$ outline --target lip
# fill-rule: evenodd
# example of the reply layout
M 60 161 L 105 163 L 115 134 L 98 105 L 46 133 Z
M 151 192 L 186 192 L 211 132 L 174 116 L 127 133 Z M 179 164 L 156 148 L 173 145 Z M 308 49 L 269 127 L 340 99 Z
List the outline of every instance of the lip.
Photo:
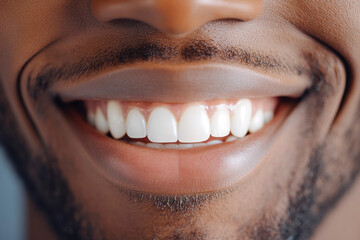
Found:
M 231 142 L 221 144 L 190 149 L 154 149 L 130 144 L 104 136 L 88 125 L 78 112 L 71 108 L 65 110 L 65 115 L 75 134 L 88 154 L 89 161 L 94 164 L 106 179 L 118 186 L 128 189 L 146 192 L 168 194 L 184 194 L 214 191 L 229 188 L 251 173 L 266 160 L 277 137 L 282 124 L 290 113 L 294 105 L 292 101 L 288 103 L 280 104 L 275 114 L 275 118 L 258 132 L 248 135 L 244 138 Z M 137 101 L 175 102 L 181 99 L 183 102 L 213 99 L 221 99 L 245 97 L 263 97 L 280 96 L 299 97 L 310 85 L 307 79 L 299 79 L 293 78 L 286 80 L 277 79 L 246 69 L 237 67 L 220 65 L 192 66 L 185 67 L 159 66 L 150 70 L 150 66 L 137 66 L 118 70 L 86 80 L 75 83 L 58 83 L 50 90 L 65 102 L 90 99 L 115 99 Z M 182 93 L 184 89 L 191 89 L 193 86 L 194 90 Z M 220 78 L 222 85 L 218 86 Z M 138 87 L 141 81 L 145 83 Z
M 51 89 L 52 93 L 60 96 L 63 101 L 67 102 L 76 100 L 95 99 L 116 99 L 124 101 L 138 101 L 153 102 L 180 103 L 221 99 L 256 98 L 285 96 L 295 98 L 301 96 L 305 89 L 311 86 L 310 80 L 301 76 L 295 75 L 283 77 L 281 74 L 276 74 L 276 78 L 250 69 L 232 65 L 220 64 L 168 64 L 164 65 L 147 63 L 133 66 L 125 67 L 107 73 L 74 82 L 57 82 Z
M 83 118 L 73 109 L 66 110 L 66 117 L 71 124 L 73 132 L 78 136 L 81 143 L 88 153 L 91 160 L 107 180 L 123 188 L 146 192 L 168 194 L 179 194 L 215 191 L 229 187 L 251 173 L 269 154 L 273 142 L 276 142 L 276 133 L 292 109 L 292 104 L 280 106 L 273 120 L 258 132 L 232 142 L 209 146 L 187 149 L 155 149 L 129 144 L 106 136 L 101 134 L 85 122 Z

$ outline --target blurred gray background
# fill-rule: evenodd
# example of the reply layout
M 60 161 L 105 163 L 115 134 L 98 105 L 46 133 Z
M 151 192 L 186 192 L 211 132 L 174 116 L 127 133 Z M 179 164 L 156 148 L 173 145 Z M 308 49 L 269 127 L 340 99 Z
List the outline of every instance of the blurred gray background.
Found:
M 23 191 L 23 188 L 19 179 L 15 173 L 10 163 L 7 159 L 4 150 L 0 147 L 0 240 L 25 240 L 25 226 L 26 228 L 25 215 L 26 210 L 25 207 L 25 195 Z

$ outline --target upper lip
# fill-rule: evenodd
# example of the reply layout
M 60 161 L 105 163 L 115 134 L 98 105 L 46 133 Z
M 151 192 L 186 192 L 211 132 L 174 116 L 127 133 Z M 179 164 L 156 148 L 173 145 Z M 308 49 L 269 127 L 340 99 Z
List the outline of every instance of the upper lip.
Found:
M 63 101 L 68 101 L 92 99 L 117 99 L 125 101 L 137 101 L 154 102 L 177 103 L 212 100 L 215 99 L 235 99 L 241 97 L 248 98 L 288 96 L 289 97 L 299 97 L 312 84 L 308 78 L 295 75 L 290 78 L 288 76 L 282 78 L 280 74 L 273 78 L 270 73 L 265 74 L 239 66 L 224 64 L 179 64 L 175 65 L 155 64 L 148 63 L 146 64 L 129 66 L 88 78 L 84 80 L 74 81 L 59 81 L 54 84 L 51 89 L 52 92 L 59 95 Z

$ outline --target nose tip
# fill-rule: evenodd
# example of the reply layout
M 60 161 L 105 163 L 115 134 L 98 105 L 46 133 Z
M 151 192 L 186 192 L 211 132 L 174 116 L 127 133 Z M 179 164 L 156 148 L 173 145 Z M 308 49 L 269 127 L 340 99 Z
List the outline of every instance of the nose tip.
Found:
M 193 31 L 208 22 L 223 19 L 236 19 L 242 21 L 248 21 L 257 18 L 263 10 L 264 4 L 264 0 L 91 0 L 91 7 L 93 15 L 99 22 L 108 22 L 119 19 L 130 19 L 144 22 L 159 30 L 159 31 L 171 34 L 184 34 Z

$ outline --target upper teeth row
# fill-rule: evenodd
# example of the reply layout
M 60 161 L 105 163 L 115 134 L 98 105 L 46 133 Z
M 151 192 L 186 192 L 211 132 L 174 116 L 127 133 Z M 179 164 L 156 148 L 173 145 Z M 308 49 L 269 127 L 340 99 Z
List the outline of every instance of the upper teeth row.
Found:
M 106 116 L 98 105 L 95 111 L 88 111 L 88 121 L 96 127 L 101 132 L 105 134 L 110 131 L 111 135 L 117 139 L 121 138 L 126 134 L 131 138 L 143 138 L 147 137 L 151 142 L 160 143 L 180 142 L 185 143 L 191 143 L 202 142 L 208 140 L 210 136 L 217 137 L 225 137 L 231 134 L 237 137 L 244 137 L 248 131 L 253 132 L 257 131 L 262 128 L 264 124 L 271 120 L 273 116 L 273 111 L 264 111 L 260 108 L 252 115 L 253 108 L 252 103 L 249 99 L 241 99 L 235 106 L 231 114 L 227 108 L 220 105 L 216 109 L 210 119 L 205 106 L 200 104 L 195 104 L 187 107 L 181 116 L 178 122 L 172 112 L 165 106 L 155 107 L 150 114 L 147 121 L 139 108 L 135 107 L 130 108 L 125 119 L 122 108 L 117 101 L 108 101 L 106 107 Z

